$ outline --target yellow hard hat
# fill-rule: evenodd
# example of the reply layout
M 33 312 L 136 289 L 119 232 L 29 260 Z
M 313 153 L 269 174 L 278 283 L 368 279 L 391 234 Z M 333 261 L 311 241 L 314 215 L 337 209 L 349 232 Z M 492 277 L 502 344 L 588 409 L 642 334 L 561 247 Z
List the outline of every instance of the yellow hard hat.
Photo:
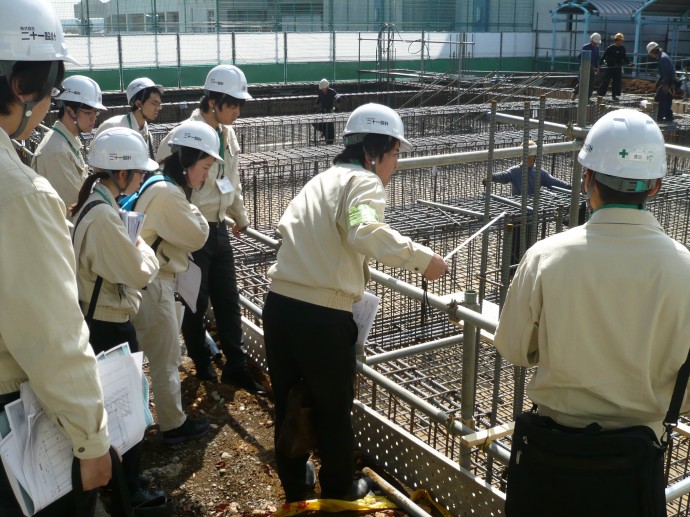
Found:
M 623 41 L 624 41 L 624 35 L 621 33 L 616 33 L 614 37 L 614 40 L 618 40 L 619 39 Z

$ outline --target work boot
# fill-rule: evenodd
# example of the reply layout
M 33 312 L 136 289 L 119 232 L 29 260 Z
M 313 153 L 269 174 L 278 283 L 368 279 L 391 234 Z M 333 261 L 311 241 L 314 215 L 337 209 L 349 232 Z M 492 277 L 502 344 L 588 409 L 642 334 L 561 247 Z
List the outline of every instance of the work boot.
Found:
M 195 363 L 196 375 L 197 378 L 203 381 L 207 381 L 218 382 L 218 378 L 216 370 L 210 361 L 205 363 Z
M 199 419 L 197 420 L 187 417 L 184 423 L 177 428 L 166 431 L 163 432 L 163 444 L 170 445 L 179 444 L 191 439 L 200 437 L 208 433 L 210 429 L 210 425 L 208 421 L 204 419 Z
M 166 498 L 166 494 L 163 490 L 147 489 L 140 489 L 130 495 L 130 502 L 133 508 L 158 506 L 164 503 Z
M 316 493 L 314 492 L 316 484 L 316 476 L 314 463 L 309 459 L 306 463 L 306 472 L 304 480 L 305 484 L 303 489 L 297 490 L 290 492 L 286 491 L 285 495 L 287 503 L 291 503 L 316 498 Z
M 262 395 L 266 395 L 267 391 L 265 387 L 254 380 L 245 366 L 237 368 L 228 368 L 226 363 L 221 376 L 221 383 L 234 385 L 251 393 Z

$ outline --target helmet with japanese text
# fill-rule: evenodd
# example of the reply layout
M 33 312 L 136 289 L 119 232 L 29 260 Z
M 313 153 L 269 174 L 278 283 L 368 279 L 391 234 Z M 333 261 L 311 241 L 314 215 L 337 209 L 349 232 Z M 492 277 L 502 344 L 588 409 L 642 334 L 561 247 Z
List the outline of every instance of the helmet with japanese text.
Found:
M 404 127 L 400 116 L 392 109 L 386 106 L 375 103 L 369 103 L 355 109 L 347 120 L 343 135 L 345 145 L 348 146 L 363 141 L 367 134 L 379 134 L 391 136 L 400 142 L 400 150 L 404 152 L 408 152 L 412 150 L 412 145 L 405 137 Z
M 0 27 L 0 75 L 8 76 L 14 63 L 18 61 L 67 61 L 74 64 L 79 64 L 68 54 L 62 27 L 59 19 L 51 4 L 46 0 L 16 0 L 3 3 Z
M 88 164 L 95 168 L 112 171 L 128 170 L 156 171 L 160 165 L 155 161 L 149 158 L 148 146 L 139 132 L 125 127 L 113 127 L 104 130 L 95 137 L 90 147 L 88 159 Z
M 218 65 L 208 72 L 204 85 L 204 90 L 222 93 L 236 99 L 245 100 L 252 99 L 252 97 L 248 92 L 248 84 L 244 73 L 237 67 L 233 65 Z
M 154 83 L 150 78 L 144 77 L 137 78 L 130 82 L 127 88 L 126 93 L 127 103 L 131 106 L 140 96 L 141 92 L 152 88 L 158 91 L 161 96 L 164 94 L 164 88 L 162 85 Z
M 186 121 L 181 124 L 174 130 L 167 144 L 171 146 L 172 152 L 176 152 L 180 147 L 187 147 L 199 150 L 213 157 L 219 162 L 224 161 L 219 154 L 220 140 L 218 133 L 210 126 L 206 123 L 201 121 Z
M 64 91 L 55 99 L 59 105 L 67 101 L 84 104 L 98 110 L 108 110 L 102 103 L 102 92 L 97 82 L 88 77 L 80 75 L 76 75 L 65 78 L 62 84 Z
M 663 177 L 667 171 L 665 143 L 661 130 L 653 119 L 644 113 L 631 109 L 620 109 L 608 113 L 599 119 L 588 132 L 583 146 L 578 155 L 579 163 L 590 170 L 607 176 L 629 180 L 624 188 L 616 189 L 628 192 L 642 191 L 651 188 L 657 179 Z

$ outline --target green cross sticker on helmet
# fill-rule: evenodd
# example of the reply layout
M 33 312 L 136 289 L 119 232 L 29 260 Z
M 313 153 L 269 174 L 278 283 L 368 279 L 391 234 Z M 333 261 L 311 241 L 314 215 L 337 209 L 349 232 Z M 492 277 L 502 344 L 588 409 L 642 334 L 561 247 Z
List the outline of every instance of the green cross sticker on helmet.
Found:
M 611 176 L 635 180 L 647 180 L 661 178 L 666 174 L 667 169 L 664 137 L 655 121 L 646 114 L 635 110 L 626 108 L 610 112 L 603 116 L 592 126 L 578 155 L 578 162 L 592 171 Z

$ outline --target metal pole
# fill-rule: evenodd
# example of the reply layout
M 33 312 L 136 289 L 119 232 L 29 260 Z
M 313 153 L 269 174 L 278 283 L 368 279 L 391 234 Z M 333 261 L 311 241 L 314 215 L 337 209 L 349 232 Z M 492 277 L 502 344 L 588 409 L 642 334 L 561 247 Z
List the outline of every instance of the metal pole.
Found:
M 537 235 L 539 219 L 539 209 L 541 189 L 541 176 L 543 152 L 544 123 L 546 104 L 546 96 L 541 94 L 538 115 L 539 122 L 540 122 L 537 133 L 537 152 L 535 164 L 535 173 L 534 180 L 535 186 L 534 191 L 533 202 L 532 225 L 530 235 L 530 243 L 534 243 L 537 239 Z
M 216 55 L 217 53 L 216 61 L 219 65 L 221 61 L 220 48 L 220 6 L 219 4 L 220 0 L 216 0 L 215 26 L 216 32 Z
M 414 408 L 425 414 L 432 420 L 443 425 L 447 428 L 449 433 L 456 435 L 463 435 L 473 433 L 475 430 L 454 419 L 451 415 L 441 410 L 407 390 L 370 367 L 357 361 L 357 370 L 364 376 L 370 379 L 378 385 L 409 404 Z M 508 450 L 494 442 L 489 444 L 484 451 L 491 455 L 504 464 L 508 464 L 510 455 Z
M 543 122 L 545 130 L 573 137 L 585 138 L 589 130 L 583 126 L 581 127 L 572 127 L 568 125 L 549 122 Z M 524 118 L 519 116 L 500 113 L 496 113 L 496 118 L 498 122 L 512 123 L 518 125 L 524 124 Z M 536 119 L 529 119 L 528 123 L 531 128 L 538 128 L 540 121 Z M 487 117 L 491 114 L 487 113 Z
M 422 353 L 460 344 L 464 341 L 464 336 L 460 334 L 439 339 L 417 345 L 408 346 L 404 348 L 378 354 L 367 357 L 364 363 L 370 366 L 381 363 L 403 358 Z
M 473 416 L 476 396 L 476 377 L 477 355 L 477 329 L 475 325 L 470 322 L 465 321 L 463 330 L 464 334 L 462 361 L 461 400 L 461 418 L 463 424 L 473 429 L 476 427 Z M 479 306 L 477 302 L 477 293 L 473 291 L 467 291 L 465 294 L 465 306 L 469 309 L 475 311 L 479 311 Z M 460 465 L 470 471 L 471 463 L 471 448 L 461 446 Z
M 579 99 L 576 123 L 578 127 L 585 127 L 587 118 L 588 94 L 591 63 L 591 51 L 582 51 L 582 64 L 580 74 L 580 84 Z M 572 188 L 568 226 L 572 228 L 579 224 L 578 220 L 580 200 L 580 190 L 583 170 L 577 159 L 576 151 L 573 154 L 573 175 L 571 181 Z
M 520 222 L 520 232 L 519 252 L 518 260 L 523 256 L 527 248 L 527 219 L 529 164 L 528 165 L 529 152 L 530 130 L 528 122 L 530 119 L 531 106 L 529 101 L 524 101 L 523 119 L 524 123 L 523 128 L 523 151 L 522 164 Z
M 122 92 L 124 89 L 123 65 L 123 59 L 122 36 L 118 32 L 117 36 L 118 58 L 119 75 L 120 89 Z
M 487 164 L 484 180 L 485 184 L 485 198 L 483 220 L 488 221 L 490 216 L 492 179 L 493 176 L 494 164 L 493 152 L 495 147 L 495 141 L 496 121 L 495 116 L 497 108 L 497 100 L 491 100 L 491 114 L 490 119 Z M 482 237 L 482 247 L 480 269 L 479 304 L 482 305 L 484 300 L 486 285 L 486 273 L 488 265 L 489 233 L 485 232 Z
M 181 41 L 180 34 L 179 31 L 176 35 L 177 60 L 177 78 L 178 88 L 181 88 L 181 76 L 182 72 L 181 61 Z
M 283 31 L 284 47 L 283 57 L 284 61 L 284 83 L 287 83 L 288 79 L 287 75 L 288 75 L 287 71 L 288 55 L 288 42 L 287 31 Z
M 488 154 L 488 150 L 479 150 L 439 155 L 434 155 L 400 159 L 399 162 L 398 170 L 407 170 L 419 168 L 430 168 L 434 166 L 450 165 L 464 163 L 470 163 L 486 161 Z M 568 142 L 560 142 L 544 144 L 543 148 L 543 152 L 547 154 L 555 154 L 575 151 L 579 151 L 582 143 L 575 141 Z M 524 151 L 522 146 L 516 147 L 500 148 L 493 151 L 495 160 L 510 158 L 518 158 L 523 156 Z M 530 153 L 536 154 L 536 146 L 530 146 Z

